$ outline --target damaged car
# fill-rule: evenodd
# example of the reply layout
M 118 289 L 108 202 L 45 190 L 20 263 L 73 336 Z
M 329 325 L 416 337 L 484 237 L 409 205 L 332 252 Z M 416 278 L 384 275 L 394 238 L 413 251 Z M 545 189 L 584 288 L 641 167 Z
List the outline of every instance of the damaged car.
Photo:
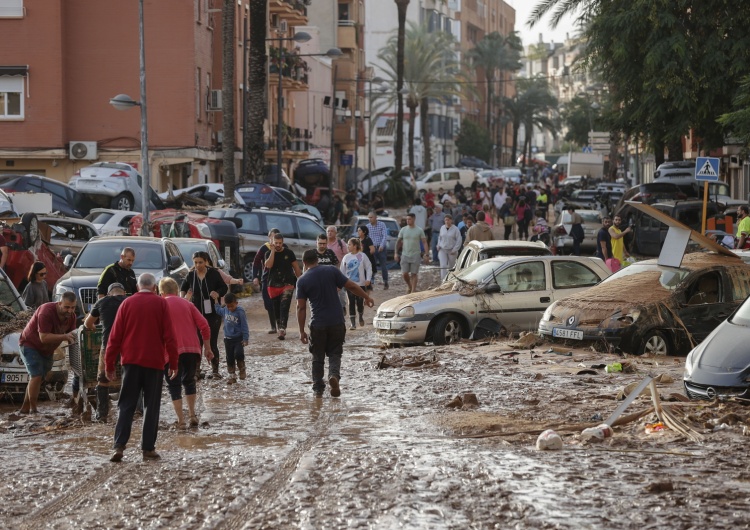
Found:
M 418 344 L 429 342 L 439 345 L 450 344 L 469 337 L 479 322 L 488 318 L 496 322 L 501 334 L 535 329 L 544 311 L 550 303 L 582 290 L 590 288 L 609 276 L 610 272 L 602 260 L 596 258 L 568 256 L 528 256 L 492 258 L 480 261 L 459 272 L 435 288 L 394 298 L 381 304 L 373 321 L 379 340 L 387 344 Z
M 706 339 L 690 351 L 686 359 L 683 381 L 686 393 L 691 399 L 709 399 L 737 397 L 750 400 L 750 351 L 747 346 L 750 341 L 750 299 L 747 299 L 731 316 L 712 331 Z
M 545 312 L 538 329 L 540 334 L 555 339 L 598 343 L 605 350 L 633 354 L 673 355 L 684 354 L 703 340 L 750 295 L 750 267 L 737 257 L 705 252 L 697 252 L 684 255 L 679 266 L 660 265 L 656 259 L 639 262 L 624 268 L 600 284 L 582 293 L 578 293 L 551 304 Z
M 22 399 L 30 378 L 20 353 L 20 346 L 19 342 L 22 331 L 32 316 L 33 312 L 27 309 L 18 292 L 9 280 L 4 271 L 0 270 L 0 398 Z M 66 362 L 66 346 L 62 345 L 55 350 L 53 357 L 53 364 L 51 370 L 47 373 L 43 382 L 42 393 L 52 396 L 62 391 L 68 379 L 68 372 Z

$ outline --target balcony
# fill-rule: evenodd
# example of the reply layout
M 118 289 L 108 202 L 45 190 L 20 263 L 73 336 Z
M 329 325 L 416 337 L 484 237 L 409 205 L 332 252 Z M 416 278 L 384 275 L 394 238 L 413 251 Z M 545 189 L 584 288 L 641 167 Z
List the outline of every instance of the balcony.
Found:
M 271 16 L 275 15 L 281 20 L 286 20 L 290 26 L 298 26 L 307 25 L 308 21 L 307 14 L 307 5 L 309 5 L 309 0 L 270 0 L 269 5 L 269 11 Z
M 294 54 L 285 52 L 283 63 L 281 70 L 282 80 L 282 87 L 288 90 L 299 91 L 308 89 L 308 74 L 309 68 L 306 62 Z M 271 47 L 269 51 L 269 82 L 271 86 L 276 86 L 278 82 L 280 54 L 278 48 Z
M 357 38 L 357 28 L 353 21 L 345 20 L 340 20 L 338 23 L 338 30 L 337 39 L 338 46 L 341 50 L 352 49 L 359 49 Z

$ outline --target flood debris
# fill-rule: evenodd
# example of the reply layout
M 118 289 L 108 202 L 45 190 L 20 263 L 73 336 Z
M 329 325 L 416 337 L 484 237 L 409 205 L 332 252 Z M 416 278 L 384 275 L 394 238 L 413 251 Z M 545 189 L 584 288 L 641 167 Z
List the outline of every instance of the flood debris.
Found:
M 390 357 L 383 355 L 377 366 L 378 369 L 396 368 L 404 368 L 408 369 L 421 368 L 427 368 L 436 367 L 440 365 L 435 351 L 424 354 L 397 356 Z
M 456 395 L 452 400 L 445 404 L 445 408 L 452 408 L 466 410 L 470 410 L 474 409 L 479 408 L 480 404 L 477 397 L 475 393 L 467 392 L 461 395 Z
M 536 444 L 537 450 L 561 450 L 563 447 L 563 441 L 559 434 L 551 429 L 549 429 L 542 432 L 537 439 Z
M 533 332 L 522 332 L 519 337 L 514 343 L 510 343 L 509 346 L 516 349 L 532 349 L 535 347 L 544 343 L 544 339 L 538 335 Z

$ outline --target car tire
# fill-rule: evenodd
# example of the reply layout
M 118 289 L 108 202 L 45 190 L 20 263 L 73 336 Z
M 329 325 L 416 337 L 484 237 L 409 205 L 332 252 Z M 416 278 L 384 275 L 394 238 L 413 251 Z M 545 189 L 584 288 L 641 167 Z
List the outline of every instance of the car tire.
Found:
M 440 317 L 436 320 L 432 330 L 432 341 L 434 345 L 445 345 L 459 342 L 464 335 L 464 327 L 460 318 L 454 314 L 448 314 Z
M 253 277 L 252 273 L 253 263 L 255 256 L 254 254 L 248 254 L 244 256 L 242 275 L 245 283 L 253 283 Z
M 661 356 L 668 356 L 672 354 L 672 348 L 669 339 L 663 332 L 656 330 L 651 330 L 645 334 L 641 342 L 639 353 L 641 355 L 647 354 Z
M 21 218 L 21 223 L 24 227 L 26 232 L 25 236 L 26 238 L 25 244 L 27 247 L 31 247 L 40 240 L 40 234 L 37 215 L 29 212 L 24 214 Z
M 125 211 L 134 211 L 134 200 L 130 195 L 125 193 L 121 193 L 111 200 L 110 207 L 113 209 Z

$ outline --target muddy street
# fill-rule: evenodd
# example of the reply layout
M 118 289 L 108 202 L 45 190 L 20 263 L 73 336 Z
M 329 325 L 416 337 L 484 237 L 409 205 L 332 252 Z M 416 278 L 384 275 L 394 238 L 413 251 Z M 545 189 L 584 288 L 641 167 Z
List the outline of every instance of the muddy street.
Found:
M 0 406 L 1 528 L 212 528 L 231 529 L 300 528 L 749 528 L 750 492 L 745 455 L 748 412 L 736 405 L 686 404 L 679 409 L 701 438 L 694 442 L 669 429 L 646 435 L 645 424 L 657 421 L 653 413 L 615 428 L 613 436 L 600 443 L 583 442 L 578 431 L 559 430 L 565 444 L 562 451 L 539 451 L 534 447 L 538 432 L 551 425 L 595 425 L 617 408 L 617 391 L 649 374 L 666 374 L 657 388 L 665 403 L 671 403 L 669 395 L 681 393 L 682 358 L 629 358 L 631 372 L 607 373 L 597 366 L 623 360 L 613 355 L 573 349 L 571 355 L 548 353 L 549 345 L 521 348 L 511 343 L 467 343 L 382 350 L 370 325 L 347 333 L 339 398 L 314 399 L 310 379 L 310 356 L 291 322 L 286 342 L 266 333 L 266 320 L 259 295 L 241 300 L 250 320 L 251 344 L 247 349 L 248 379 L 229 386 L 225 379 L 200 381 L 198 400 L 201 427 L 181 432 L 171 427 L 176 418 L 165 389 L 157 448 L 162 455 L 160 462 L 142 462 L 139 448 L 140 422 L 138 418 L 122 464 L 109 463 L 114 423 L 98 424 L 74 415 L 59 402 L 41 402 L 39 415 L 15 419 L 10 403 Z M 479 407 L 449 408 L 445 405 L 469 392 L 477 396 Z M 403 281 L 396 280 L 389 291 L 375 290 L 376 304 L 405 291 Z M 641 395 L 625 414 L 647 409 L 651 398 Z M 427 269 L 421 285 L 435 284 L 438 271 Z M 395 367 L 378 369 L 384 355 Z M 399 367 L 403 358 L 424 360 Z

